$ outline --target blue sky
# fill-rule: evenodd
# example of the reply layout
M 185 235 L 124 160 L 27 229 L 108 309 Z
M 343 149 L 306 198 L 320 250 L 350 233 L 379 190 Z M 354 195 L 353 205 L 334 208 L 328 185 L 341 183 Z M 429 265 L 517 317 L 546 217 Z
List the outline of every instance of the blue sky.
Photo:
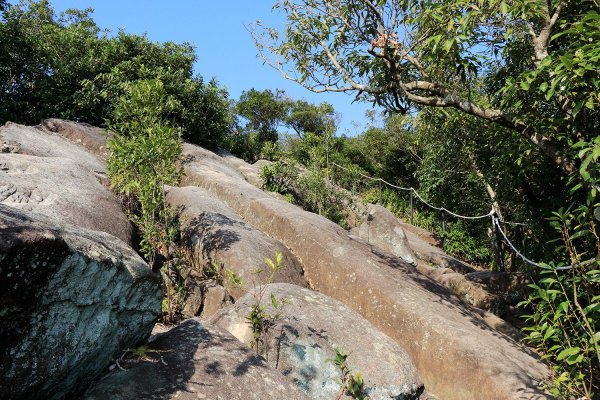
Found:
M 234 0 L 224 1 L 190 0 L 162 1 L 156 0 L 50 0 L 57 12 L 70 8 L 94 8 L 93 18 L 99 26 L 116 32 L 120 28 L 124 28 L 126 32 L 139 34 L 146 33 L 151 40 L 158 41 L 189 42 L 196 47 L 198 61 L 195 66 L 195 72 L 200 74 L 207 80 L 214 76 L 223 85 L 227 87 L 232 98 L 237 99 L 242 91 L 252 88 L 261 89 L 284 89 L 290 97 L 319 103 L 325 101 L 330 102 L 341 115 L 339 134 L 345 133 L 350 135 L 359 134 L 362 128 L 356 128 L 353 123 L 365 124 L 365 111 L 372 108 L 370 104 L 360 103 L 352 103 L 352 97 L 341 93 L 321 94 L 314 94 L 295 83 L 285 80 L 277 71 L 263 64 L 256 56 L 256 49 L 244 25 L 260 20 L 269 26 L 280 27 L 284 20 L 283 16 L 270 10 L 275 0 Z

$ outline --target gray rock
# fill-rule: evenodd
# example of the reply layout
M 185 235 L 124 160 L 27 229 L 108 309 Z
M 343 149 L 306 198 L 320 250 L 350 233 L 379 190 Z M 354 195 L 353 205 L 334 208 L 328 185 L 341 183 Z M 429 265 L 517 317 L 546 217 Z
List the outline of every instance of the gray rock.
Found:
M 0 128 L 0 141 L 10 143 L 19 143 L 19 154 L 31 155 L 41 157 L 58 157 L 72 160 L 87 170 L 105 173 L 105 165 L 102 159 L 91 153 L 82 146 L 71 142 L 57 133 L 46 130 L 39 127 L 30 127 L 9 122 Z
M 243 279 L 243 286 L 236 286 L 225 278 L 223 282 L 229 293 L 236 299 L 243 295 L 253 286 L 253 281 L 259 284 L 267 282 L 269 274 L 264 264 L 265 258 L 273 259 L 278 251 L 283 254 L 283 264 L 287 267 L 273 275 L 273 282 L 287 282 L 303 286 L 307 285 L 304 279 L 302 266 L 293 254 L 279 242 L 267 236 L 238 217 L 232 209 L 205 190 L 197 187 L 184 187 L 178 188 L 170 187 L 167 193 L 167 202 L 180 210 L 182 245 L 188 252 L 188 262 L 195 267 L 197 274 L 209 262 L 214 262 L 225 270 L 230 270 Z M 257 268 L 264 268 L 263 273 L 255 274 Z M 189 275 L 194 278 L 194 273 Z
M 106 159 L 107 155 L 107 150 L 106 145 L 107 139 L 111 134 L 106 130 L 83 123 L 53 118 L 45 120 L 40 124 L 41 129 L 61 136 L 69 141 L 85 148 L 89 153 L 93 154 L 101 159 Z
M 359 315 L 338 301 L 316 292 L 289 284 L 272 284 L 255 290 L 242 298 L 234 305 L 217 313 L 210 321 L 226 329 L 244 343 L 250 343 L 253 337 L 251 329 L 246 318 L 249 314 L 251 305 L 256 303 L 262 295 L 260 303 L 266 306 L 266 313 L 273 316 L 280 314 L 264 337 L 268 363 L 293 380 L 295 384 L 313 399 L 335 399 L 340 390 L 341 373 L 329 359 L 335 358 L 337 348 L 348 354 L 347 363 L 352 373 L 360 372 L 365 382 L 365 391 L 372 400 L 416 398 L 423 390 L 423 384 L 416 369 L 407 353 L 394 341 L 379 331 Z M 286 303 L 276 310 L 271 303 L 271 296 Z
M 184 165 L 185 182 L 205 188 L 225 202 L 249 223 L 285 244 L 302 262 L 306 278 L 311 287 L 344 303 L 398 343 L 410 354 L 428 390 L 443 399 L 547 399 L 547 393 L 540 389 L 539 383 L 550 375 L 550 371 L 535 354 L 513 339 L 498 331 L 497 327 L 504 322 L 500 318 L 464 304 L 451 291 L 436 283 L 397 258 L 377 254 L 368 246 L 351 239 L 346 231 L 326 219 L 274 198 L 250 184 L 223 161 L 218 168 L 213 169 L 211 165 L 219 164 L 213 153 L 210 163 L 204 163 L 200 156 Z
M 219 310 L 232 303 L 231 298 L 227 290 L 222 286 L 210 281 L 204 284 L 203 289 L 203 302 L 201 315 L 202 319 L 208 319 Z
M 241 400 L 253 399 L 260 400 L 274 399 L 303 400 L 309 399 L 281 374 L 269 367 L 263 358 L 254 353 L 223 329 L 197 319 L 189 319 L 167 332 L 160 335 L 148 345 L 148 357 L 144 360 L 129 359 L 121 364 L 127 371 L 116 370 L 102 379 L 82 397 L 87 400 L 105 400 L 170 399 L 193 400 L 204 399 Z
M 126 348 L 134 346 L 147 338 L 161 310 L 161 295 L 159 279 L 135 252 L 124 243 L 110 235 L 73 226 L 60 224 L 46 217 L 32 213 L 26 215 L 21 211 L 4 205 L 0 205 L 0 337 L 0 387 L 6 399 L 58 399 L 79 390 Z
M 416 265 L 416 258 L 408 243 L 407 237 L 396 216 L 384 207 L 377 205 L 371 205 L 366 219 L 357 230 L 358 236 L 370 244 L 377 246 L 411 264 Z
M 41 157 L 19 154 L 0 154 L 0 203 L 26 211 L 33 211 L 53 218 L 57 220 L 84 228 L 106 232 L 130 244 L 132 232 L 131 225 L 116 198 L 106 187 L 101 184 L 96 174 L 70 159 L 59 157 Z
M 105 166 L 103 160 L 90 153 L 84 148 L 71 142 L 57 134 L 37 128 L 9 123 L 0 128 L 0 141 L 10 142 L 14 141 L 19 144 L 18 153 L 0 153 L 0 203 L 24 210 L 37 212 L 64 222 L 90 229 L 106 232 L 130 244 L 132 236 L 132 228 L 117 199 L 106 186 Z

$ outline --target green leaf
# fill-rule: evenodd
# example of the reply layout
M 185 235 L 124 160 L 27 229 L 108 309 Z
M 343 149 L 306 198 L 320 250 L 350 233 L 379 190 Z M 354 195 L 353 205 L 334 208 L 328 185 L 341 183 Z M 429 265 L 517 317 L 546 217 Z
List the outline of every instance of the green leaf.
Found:
M 271 298 L 271 302 L 274 308 L 277 309 L 279 308 L 279 303 L 276 297 L 272 292 L 270 298 Z
M 566 358 L 579 353 L 582 350 L 578 347 L 573 347 L 571 348 L 567 348 L 563 350 L 558 354 L 557 359 L 559 361 L 560 361 Z

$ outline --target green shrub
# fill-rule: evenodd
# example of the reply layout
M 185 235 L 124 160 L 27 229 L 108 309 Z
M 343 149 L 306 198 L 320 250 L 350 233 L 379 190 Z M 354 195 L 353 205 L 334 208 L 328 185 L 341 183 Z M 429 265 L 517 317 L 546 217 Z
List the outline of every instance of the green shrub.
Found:
M 317 213 L 336 223 L 344 228 L 349 228 L 346 219 L 346 212 L 345 195 L 338 189 L 330 184 L 328 184 L 324 170 L 316 169 L 307 172 L 300 176 L 298 184 L 300 195 L 300 201 L 304 209 Z
M 279 160 L 269 165 L 265 165 L 261 170 L 260 175 L 263 190 L 266 190 L 284 195 L 291 194 L 293 190 L 292 187 L 298 182 L 299 171 L 297 166 L 295 163 L 284 160 Z
M 180 171 L 176 164 L 181 154 L 181 130 L 171 124 L 167 117 L 171 112 L 179 106 L 178 102 L 166 95 L 161 80 L 145 80 L 129 84 L 125 93 L 116 102 L 113 120 L 108 123 L 114 135 L 108 142 L 109 155 L 107 168 L 113 189 L 117 192 L 135 196 L 139 202 L 139 213 L 130 213 L 130 217 L 140 230 L 142 238 L 139 247 L 152 267 L 158 251 L 163 250 L 174 239 L 177 232 L 177 225 L 174 211 L 165 204 L 164 185 L 175 185 L 179 182 Z
M 593 213 L 598 207 L 597 203 L 594 207 L 582 206 L 573 211 L 569 210 L 556 212 L 550 220 L 561 236 L 562 245 L 560 249 L 566 253 L 573 268 L 564 270 L 559 269 L 560 264 L 553 263 L 543 264 L 539 281 L 531 286 L 532 290 L 527 300 L 520 304 L 530 309 L 532 313 L 525 317 L 529 325 L 525 329 L 528 334 L 527 339 L 551 364 L 555 372 L 554 379 L 547 384 L 550 391 L 561 398 L 581 397 L 590 399 L 600 391 L 599 367 L 600 363 L 600 260 L 597 253 L 600 245 Z M 591 257 L 589 260 L 582 262 L 582 257 Z M 583 251 L 586 247 L 589 251 Z

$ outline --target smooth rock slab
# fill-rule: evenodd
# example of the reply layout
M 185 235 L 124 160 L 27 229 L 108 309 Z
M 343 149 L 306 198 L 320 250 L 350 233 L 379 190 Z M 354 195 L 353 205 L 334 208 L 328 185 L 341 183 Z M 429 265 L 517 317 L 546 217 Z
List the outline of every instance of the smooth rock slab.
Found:
M 123 242 L 108 234 L 62 224 L 40 215 L 24 213 L 8 206 L 0 205 L 0 344 L 0 392 L 5 399 L 58 399 L 81 389 L 125 349 L 136 345 L 147 338 L 161 310 L 161 295 L 159 279 L 139 256 Z
M 396 399 L 415 399 L 423 390 L 423 383 L 408 354 L 393 340 L 379 331 L 366 320 L 340 302 L 322 294 L 293 285 L 280 283 L 267 285 L 263 288 L 262 304 L 266 306 L 266 312 L 271 315 L 282 314 L 264 337 L 266 344 L 269 364 L 293 380 L 296 385 L 312 398 L 326 400 L 335 399 L 340 391 L 341 372 L 329 359 L 335 359 L 337 347 L 348 355 L 347 362 L 352 373 L 360 372 L 365 382 L 365 391 L 371 400 Z M 257 287 L 253 292 L 243 297 L 234 305 L 217 313 L 210 321 L 226 329 L 244 343 L 251 343 L 253 334 L 246 318 L 260 291 Z M 270 302 L 272 294 L 280 302 L 285 301 L 285 305 L 276 311 Z
M 189 319 L 167 332 L 160 335 L 148 345 L 150 349 L 147 360 L 131 360 L 122 364 L 127 371 L 116 370 L 101 380 L 82 397 L 87 400 L 181 399 L 186 400 L 208 399 L 237 400 L 255 399 L 260 400 L 275 399 L 288 400 L 307 400 L 308 398 L 281 374 L 268 366 L 264 359 L 252 351 L 223 329 L 198 319 Z
M 130 244 L 132 243 L 132 227 L 118 200 L 107 187 L 108 183 L 105 173 L 105 163 L 103 159 L 102 134 L 103 130 L 71 122 L 58 120 L 49 120 L 44 123 L 44 128 L 23 126 L 9 122 L 0 128 L 0 146 L 5 152 L 0 154 L 0 203 L 24 210 L 37 212 L 57 219 L 64 222 L 90 229 L 106 232 Z
M 416 257 L 409 245 L 406 235 L 397 217 L 391 212 L 382 206 L 376 205 L 370 205 L 366 220 L 356 230 L 359 237 L 371 244 L 379 247 L 383 250 L 388 252 L 398 257 L 411 264 L 416 265 Z
M 203 187 L 223 200 L 248 222 L 285 244 L 302 262 L 307 280 L 313 288 L 343 302 L 401 345 L 411 356 L 428 390 L 444 399 L 502 400 L 507 399 L 541 399 L 549 397 L 539 386 L 541 381 L 549 377 L 550 370 L 526 347 L 495 329 L 502 321 L 495 316 L 465 305 L 449 290 L 434 282 L 397 258 L 373 253 L 373 248 L 351 239 L 346 231 L 326 219 L 274 198 L 253 186 L 222 162 L 219 168 L 211 168 L 217 161 L 213 156 L 209 165 L 198 158 L 184 165 L 185 181 Z
M 269 237 L 243 220 L 229 207 L 205 189 L 190 186 L 177 188 L 173 187 L 168 188 L 167 202 L 179 210 L 182 238 L 181 244 L 188 252 L 191 263 L 195 269 L 201 269 L 209 262 L 214 262 L 225 269 L 233 272 L 244 280 L 241 287 L 233 285 L 226 278 L 223 282 L 229 293 L 236 299 L 242 296 L 256 284 L 266 284 L 270 274 L 264 262 L 265 258 L 274 259 L 277 252 L 282 252 L 284 269 L 277 272 L 273 277 L 273 282 L 285 282 L 303 286 L 307 285 L 304 279 L 302 266 L 294 255 L 278 241 Z M 264 271 L 258 275 L 254 273 L 259 267 Z

